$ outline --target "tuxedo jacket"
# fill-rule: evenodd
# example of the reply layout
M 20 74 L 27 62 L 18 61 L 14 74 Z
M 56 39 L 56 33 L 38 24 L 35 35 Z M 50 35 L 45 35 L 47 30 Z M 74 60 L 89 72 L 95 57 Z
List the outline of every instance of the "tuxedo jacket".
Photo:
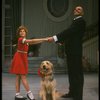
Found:
M 82 39 L 85 32 L 86 24 L 85 19 L 84 21 L 83 17 L 79 17 L 81 18 L 76 18 L 78 19 L 74 20 L 73 21 L 69 28 L 67 29 L 66 29 L 60 33 L 56 34 L 56 35 L 58 39 L 59 40 L 56 42 L 61 43 L 63 42 L 65 46 L 65 53 L 70 54 L 68 55 L 72 54 L 77 55 L 82 55 Z

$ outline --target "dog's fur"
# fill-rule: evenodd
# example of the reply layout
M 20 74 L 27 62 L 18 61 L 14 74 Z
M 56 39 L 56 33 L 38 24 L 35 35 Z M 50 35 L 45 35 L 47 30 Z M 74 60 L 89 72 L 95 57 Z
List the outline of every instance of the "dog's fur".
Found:
M 56 87 L 56 80 L 54 79 L 53 72 L 53 64 L 49 61 L 43 61 L 40 66 L 40 74 L 42 75 L 41 78 L 42 78 L 41 82 L 40 97 L 42 100 L 57 100 L 57 98 L 59 98 L 61 94 L 57 92 Z

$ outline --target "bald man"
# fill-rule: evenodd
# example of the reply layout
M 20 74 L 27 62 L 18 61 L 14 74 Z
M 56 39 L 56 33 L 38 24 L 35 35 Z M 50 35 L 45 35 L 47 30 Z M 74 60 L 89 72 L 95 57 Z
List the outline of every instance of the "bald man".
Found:
M 67 59 L 68 69 L 69 86 L 69 92 L 63 95 L 62 97 L 64 98 L 68 98 L 70 97 L 74 99 L 72 100 L 82 100 L 83 92 L 83 88 L 84 78 L 83 74 L 82 59 L 82 39 L 85 32 L 86 24 L 84 19 L 83 18 L 84 12 L 82 7 L 81 6 L 77 6 L 76 8 L 75 6 L 74 13 L 73 11 L 75 18 L 74 17 L 73 21 L 70 27 L 62 32 L 57 34 L 53 36 L 48 38 L 49 42 L 53 42 L 54 41 L 59 44 L 60 44 L 64 43 L 65 47 L 65 51 Z

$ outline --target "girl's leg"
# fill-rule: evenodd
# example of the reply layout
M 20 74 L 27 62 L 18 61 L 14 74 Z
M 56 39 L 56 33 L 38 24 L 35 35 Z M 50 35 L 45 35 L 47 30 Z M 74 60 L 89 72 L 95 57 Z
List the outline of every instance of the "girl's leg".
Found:
M 16 86 L 15 84 L 16 88 L 16 93 L 19 93 L 20 91 L 20 82 L 21 78 L 20 75 L 16 75 L 16 84 L 15 82 Z
M 21 77 L 20 75 L 16 75 L 16 80 L 15 84 L 16 88 L 16 94 L 15 98 L 25 98 L 21 95 L 20 94 L 20 89 Z
M 28 82 L 26 76 L 27 75 L 21 75 L 21 79 L 24 86 L 27 92 L 30 90 L 29 87 Z
M 30 90 L 29 85 L 27 80 L 26 75 L 21 75 L 22 82 L 27 92 L 27 95 L 30 100 L 35 100 L 33 95 L 31 91 Z

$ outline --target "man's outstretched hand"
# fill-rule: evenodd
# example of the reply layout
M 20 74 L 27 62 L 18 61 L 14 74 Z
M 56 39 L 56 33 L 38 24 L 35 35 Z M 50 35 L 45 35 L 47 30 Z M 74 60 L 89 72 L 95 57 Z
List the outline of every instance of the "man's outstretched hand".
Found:
M 52 37 L 47 37 L 49 43 L 50 42 L 54 42 L 54 38 Z M 56 43 L 59 45 L 63 45 L 63 43 Z

